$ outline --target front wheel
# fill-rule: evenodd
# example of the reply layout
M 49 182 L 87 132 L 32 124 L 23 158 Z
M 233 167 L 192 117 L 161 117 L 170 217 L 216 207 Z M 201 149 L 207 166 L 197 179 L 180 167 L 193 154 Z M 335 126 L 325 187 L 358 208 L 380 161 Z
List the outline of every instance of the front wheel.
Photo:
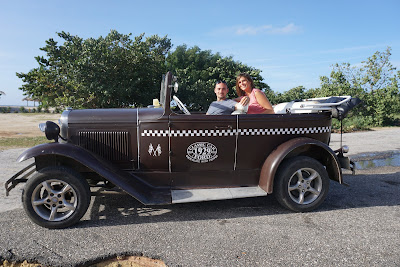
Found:
M 326 170 L 322 164 L 316 160 L 312 158 L 304 156 L 297 156 L 284 161 L 280 166 L 275 177 L 274 186 L 274 193 L 279 203 L 284 207 L 297 212 L 303 212 L 313 210 L 323 203 L 328 193 L 330 181 Z
M 80 220 L 87 210 L 90 203 L 90 189 L 86 180 L 82 178 L 80 174 L 70 169 L 59 167 L 50 167 L 41 170 L 28 180 L 23 191 L 22 200 L 24 208 L 29 217 L 38 225 L 48 228 L 64 228 L 72 225 Z

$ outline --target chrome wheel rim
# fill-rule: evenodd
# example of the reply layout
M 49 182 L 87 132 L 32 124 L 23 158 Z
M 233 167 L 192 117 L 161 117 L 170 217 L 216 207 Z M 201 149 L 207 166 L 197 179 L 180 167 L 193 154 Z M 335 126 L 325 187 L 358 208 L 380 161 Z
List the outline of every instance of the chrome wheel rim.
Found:
M 319 173 L 313 169 L 309 168 L 301 168 L 294 173 L 289 180 L 288 185 L 288 192 L 290 197 L 295 203 L 303 205 L 309 204 L 313 202 L 320 196 L 322 189 L 322 179 Z
M 46 220 L 49 221 L 55 222 L 64 220 L 70 217 L 74 212 L 76 210 L 78 201 L 76 191 L 72 187 L 72 186 L 61 180 L 53 179 L 44 181 L 36 186 L 32 194 L 31 200 L 32 206 L 37 215 Z

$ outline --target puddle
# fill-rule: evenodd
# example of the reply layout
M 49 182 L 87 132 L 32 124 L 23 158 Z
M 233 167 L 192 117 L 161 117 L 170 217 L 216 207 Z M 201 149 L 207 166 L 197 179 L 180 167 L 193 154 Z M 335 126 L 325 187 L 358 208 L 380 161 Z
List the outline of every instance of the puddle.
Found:
M 389 166 L 399 167 L 400 165 L 400 153 L 392 152 L 387 153 L 365 154 L 352 158 L 352 159 L 355 163 L 356 170 L 357 169 L 362 170 L 374 168 L 378 167 Z

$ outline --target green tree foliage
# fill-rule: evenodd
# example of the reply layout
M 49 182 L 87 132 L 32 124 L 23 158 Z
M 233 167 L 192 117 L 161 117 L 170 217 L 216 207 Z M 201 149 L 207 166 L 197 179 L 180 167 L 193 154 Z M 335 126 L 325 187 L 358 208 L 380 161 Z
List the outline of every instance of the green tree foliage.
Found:
M 319 96 L 340 95 L 349 95 L 359 97 L 364 103 L 356 111 L 361 118 L 368 124 L 375 126 L 380 126 L 390 124 L 394 118 L 394 114 L 400 112 L 400 96 L 398 84 L 400 76 L 400 72 L 395 73 L 396 68 L 391 65 L 390 61 L 391 49 L 388 47 L 385 52 L 377 52 L 371 57 L 361 63 L 361 66 L 352 66 L 348 63 L 336 64 L 331 72 L 330 77 L 321 76 L 321 88 L 318 94 Z
M 155 35 L 144 39 L 144 33 L 131 40 L 130 35 L 123 35 L 114 30 L 105 37 L 84 39 L 64 32 L 58 33 L 59 37 L 65 41 L 61 46 L 53 39 L 46 40 L 46 47 L 41 48 L 47 55 L 35 58 L 40 66 L 27 73 L 17 73 L 18 77 L 22 79 L 24 83 L 21 88 L 25 94 L 41 100 L 43 107 L 56 106 L 70 106 L 76 108 L 126 107 L 132 105 L 140 106 L 151 104 L 151 99 L 159 93 L 160 76 L 165 72 L 165 58 L 171 46 L 170 40 L 166 37 L 160 37 Z
M 216 99 L 214 89 L 216 81 L 221 80 L 226 81 L 229 89 L 228 97 L 231 98 L 237 97 L 235 89 L 236 81 L 236 76 L 241 72 L 246 72 L 250 74 L 254 80 L 256 87 L 264 91 L 268 97 L 273 96 L 273 93 L 267 84 L 263 83 L 263 79 L 260 74 L 261 71 L 241 63 L 233 60 L 232 57 L 223 57 L 218 53 L 214 54 L 209 50 L 202 50 L 196 46 L 189 48 L 185 45 L 181 45 L 176 48 L 174 52 L 170 52 L 167 58 L 167 69 L 171 70 L 178 79 L 179 87 L 178 97 L 192 110 L 202 111 L 206 111 L 210 103 Z
M 307 91 L 305 87 L 303 86 L 300 86 L 293 88 L 283 93 L 276 93 L 275 100 L 274 104 L 284 102 L 289 102 L 295 100 L 306 99 L 312 97 L 313 97 L 312 91 Z

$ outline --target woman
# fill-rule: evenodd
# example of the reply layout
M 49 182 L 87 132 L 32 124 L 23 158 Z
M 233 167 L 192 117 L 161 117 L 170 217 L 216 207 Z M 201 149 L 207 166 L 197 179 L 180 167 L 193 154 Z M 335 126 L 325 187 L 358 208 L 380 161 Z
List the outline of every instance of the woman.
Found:
M 274 114 L 274 111 L 268 99 L 262 91 L 258 89 L 254 88 L 254 83 L 250 75 L 246 73 L 240 73 L 236 79 L 236 90 L 240 99 L 246 96 L 250 99 L 249 101 L 247 114 Z

